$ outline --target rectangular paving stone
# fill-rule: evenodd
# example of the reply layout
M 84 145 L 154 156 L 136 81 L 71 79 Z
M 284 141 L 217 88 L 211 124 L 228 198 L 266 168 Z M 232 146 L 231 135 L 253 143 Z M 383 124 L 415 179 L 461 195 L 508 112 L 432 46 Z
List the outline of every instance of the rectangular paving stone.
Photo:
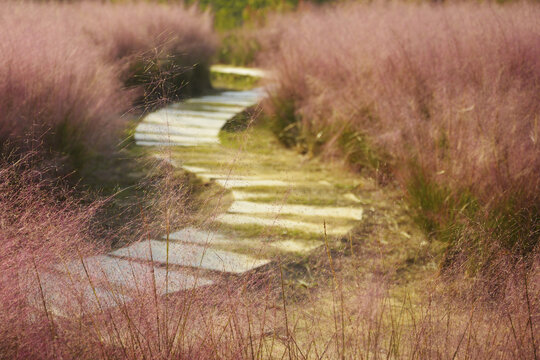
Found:
M 88 281 L 72 281 L 67 275 L 61 276 L 53 273 L 41 272 L 40 275 L 41 288 L 43 292 L 43 297 L 38 283 L 34 273 L 27 276 L 32 276 L 27 298 L 30 304 L 37 309 L 44 311 L 43 302 L 44 297 L 47 310 L 51 313 L 61 316 L 80 316 L 97 312 L 115 307 L 126 303 L 132 300 L 130 297 L 98 287 L 92 287 Z
M 206 128 L 183 126 L 176 124 L 155 124 L 143 122 L 136 127 L 136 132 L 149 133 L 154 133 L 176 135 L 186 136 L 207 137 L 217 137 L 220 130 L 217 128 Z
M 203 111 L 191 110 L 172 108 L 167 108 L 153 113 L 156 114 L 160 114 L 164 116 L 177 117 L 189 116 L 196 117 L 227 120 L 234 116 L 234 113 L 228 112 L 221 112 Z
M 255 192 L 239 191 L 232 191 L 232 195 L 235 200 L 257 199 L 269 199 L 274 197 L 277 195 L 274 193 L 259 193 Z
M 203 97 L 191 99 L 186 102 L 191 103 L 198 104 L 196 103 L 215 104 L 225 104 L 237 106 L 243 106 L 248 107 L 256 104 L 256 101 L 239 99 L 231 97 L 209 96 L 203 96 Z
M 293 230 L 297 230 L 309 233 L 324 235 L 324 231 L 323 222 L 319 223 L 313 223 L 276 218 L 265 218 L 253 216 L 227 213 L 218 216 L 215 221 L 230 225 L 258 225 L 268 227 L 278 227 Z M 335 227 L 330 224 L 327 224 L 327 234 L 332 235 L 341 235 L 347 233 L 351 227 L 342 227 L 344 226 Z
M 323 245 L 323 243 L 318 241 L 312 241 L 306 242 L 308 241 L 290 240 L 285 240 L 281 241 L 270 242 L 270 246 L 282 251 L 302 253 L 306 253 L 311 251 Z
M 221 234 L 212 231 L 197 229 L 192 227 L 188 227 L 169 234 L 169 239 L 172 240 L 190 243 L 193 243 L 205 245 L 221 243 L 230 243 L 232 240 L 228 238 Z M 165 235 L 162 239 L 166 239 Z
M 209 172 L 209 170 L 205 168 L 193 166 L 185 165 L 180 166 L 187 171 L 197 174 L 200 173 L 205 173 Z
M 198 104 L 182 102 L 177 103 L 173 104 L 168 108 L 176 109 L 185 110 L 190 110 L 192 111 L 197 110 L 213 112 L 218 112 L 227 113 L 231 114 L 231 116 L 241 112 L 246 108 L 243 106 L 238 106 L 228 105 L 222 106 L 214 104 Z
M 262 186 L 267 187 L 272 187 L 277 186 L 275 187 L 293 186 L 293 184 L 291 183 L 279 180 L 257 180 L 235 179 L 217 179 L 216 183 L 226 188 L 231 188 L 254 187 Z
M 219 143 L 219 139 L 216 137 L 209 137 L 183 136 L 179 135 L 159 134 L 146 133 L 136 132 L 134 135 L 134 139 L 137 141 L 151 141 L 162 142 L 179 143 L 186 144 L 184 143 L 201 144 L 206 144 Z
M 140 141 L 136 141 L 136 145 L 140 146 L 159 147 L 172 147 L 176 146 L 185 147 L 194 147 L 198 145 L 199 145 L 199 143 L 193 142 L 176 143 L 160 141 L 146 141 L 138 140 Z
M 226 65 L 213 65 L 211 68 L 211 72 L 231 74 L 236 75 L 256 77 L 265 77 L 268 75 L 266 71 L 259 69 L 239 67 L 235 67 Z
M 162 295 L 196 287 L 210 285 L 212 281 L 205 278 L 197 278 L 185 272 L 157 267 L 153 268 L 154 273 L 152 276 L 152 265 L 144 264 L 103 255 L 84 258 L 84 264 L 92 281 L 96 282 L 100 281 L 131 289 L 147 289 L 153 286 L 153 281 L 155 276 L 157 294 Z M 65 272 L 82 281 L 87 280 L 86 273 L 82 264 L 80 261 L 72 261 L 64 265 L 56 265 L 57 269 Z M 167 279 L 168 285 L 165 284 Z
M 234 201 L 227 212 L 254 214 L 288 214 L 306 216 L 337 217 L 361 220 L 363 212 L 362 209 L 347 207 L 325 207 L 302 205 L 274 204 L 266 203 L 261 203 L 246 201 Z
M 230 181 L 239 180 L 253 180 L 246 176 L 236 176 L 238 175 L 223 173 L 225 174 L 211 173 L 201 172 L 196 174 L 202 179 L 211 180 L 232 180 Z
M 216 119 L 204 118 L 185 116 L 179 117 L 167 116 L 163 116 L 163 114 L 150 114 L 144 118 L 144 122 L 149 123 L 165 124 L 169 124 L 187 126 L 192 126 L 204 128 L 214 128 L 221 129 L 226 122 L 226 120 L 220 119 Z
M 201 246 L 173 242 L 169 242 L 169 263 L 180 266 L 232 273 L 243 273 L 269 263 L 269 261 L 256 259 L 243 255 L 225 251 L 213 249 Z M 147 241 L 143 241 L 115 251 L 111 253 L 116 256 L 151 261 L 149 246 Z M 152 258 L 155 262 L 166 263 L 166 242 L 162 241 L 152 240 L 150 242 Z
M 232 96 L 245 97 L 262 98 L 266 96 L 266 91 L 262 88 L 257 88 L 253 89 L 240 91 L 233 91 L 235 90 L 221 92 L 220 95 L 225 96 Z

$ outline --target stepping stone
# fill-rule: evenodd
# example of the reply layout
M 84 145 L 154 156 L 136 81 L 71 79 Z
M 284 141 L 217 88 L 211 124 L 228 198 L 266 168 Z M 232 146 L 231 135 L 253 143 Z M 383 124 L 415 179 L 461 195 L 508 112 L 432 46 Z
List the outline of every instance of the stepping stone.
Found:
M 225 251 L 207 248 L 202 246 L 172 242 L 169 242 L 169 264 L 187 267 L 191 267 L 238 274 L 243 273 L 269 263 L 269 261 L 256 259 L 243 255 Z M 115 251 L 110 254 L 117 256 L 148 261 L 151 260 L 148 242 L 143 241 Z M 166 262 L 167 249 L 167 245 L 165 241 L 150 240 L 152 259 L 163 264 Z
M 269 199 L 274 197 L 277 195 L 274 193 L 260 193 L 250 192 L 236 191 L 232 191 L 232 195 L 234 199 L 238 200 L 255 199 Z
M 319 207 L 315 206 L 278 204 L 260 203 L 245 201 L 235 201 L 228 210 L 228 212 L 236 213 L 257 214 L 287 214 L 309 216 L 334 217 L 355 219 L 356 220 L 361 220 L 363 211 L 360 209 L 345 207 Z
M 190 99 L 185 102 L 193 104 L 221 104 L 239 106 L 249 107 L 255 105 L 257 101 L 251 100 L 236 99 L 232 97 L 210 96 L 205 96 L 203 97 Z
M 227 236 L 216 232 L 188 227 L 175 232 L 169 235 L 169 241 L 176 241 L 188 243 L 197 244 L 204 246 L 220 245 L 235 246 L 241 246 L 241 247 L 253 249 L 253 251 L 258 251 L 262 248 L 267 247 L 272 243 L 262 241 L 258 238 L 244 238 L 240 239 L 236 238 L 231 238 Z M 166 236 L 163 236 L 162 240 L 166 240 Z
M 136 132 L 134 135 L 135 140 L 145 141 L 164 142 L 176 143 L 185 144 L 206 144 L 219 143 L 219 139 L 216 137 L 206 137 L 184 136 L 179 135 L 159 134 L 155 134 Z
M 196 278 L 184 272 L 157 267 L 153 268 L 154 275 L 152 275 L 152 266 L 103 255 L 84 258 L 84 264 L 93 283 L 101 281 L 130 289 L 147 289 L 152 286 L 154 278 L 156 282 L 156 292 L 160 295 L 212 284 L 211 280 L 203 278 Z M 80 260 L 72 261 L 64 265 L 56 265 L 58 270 L 67 272 L 71 276 L 82 281 L 88 281 L 85 270 Z M 166 287 L 166 278 L 169 284 Z
M 245 110 L 245 106 L 232 106 L 230 105 L 222 106 L 210 104 L 199 104 L 180 102 L 181 103 L 172 104 L 168 109 L 179 110 L 201 111 L 216 112 L 227 113 L 233 116 Z
M 198 229 L 192 227 L 188 227 L 169 234 L 169 239 L 171 240 L 205 245 L 221 243 L 229 243 L 233 241 L 227 238 L 223 235 L 215 232 Z M 162 239 L 166 239 L 165 235 Z
M 174 118 L 167 118 L 159 116 L 154 116 L 151 114 L 146 117 L 143 122 L 145 123 L 158 124 L 166 124 L 176 126 L 193 127 L 200 128 L 215 129 L 220 130 L 227 121 L 222 120 L 218 120 L 199 118 L 190 117 Z
M 293 186 L 293 184 L 291 183 L 279 180 L 257 180 L 235 179 L 217 179 L 216 183 L 228 189 L 230 188 L 251 187 L 280 187 Z
M 136 129 L 136 133 L 153 133 L 175 135 L 186 136 L 213 137 L 217 137 L 220 130 L 216 128 L 212 128 L 208 129 L 206 128 L 192 127 L 180 126 L 176 124 L 155 124 L 143 122 L 138 125 Z
M 312 223 L 277 218 L 264 218 L 252 216 L 226 213 L 218 216 L 215 221 L 230 225 L 257 225 L 274 228 L 275 227 L 283 228 L 291 230 L 297 230 L 309 233 L 324 235 L 324 231 L 323 222 L 319 223 Z M 341 235 L 347 233 L 351 227 L 335 227 L 327 223 L 327 235 Z
M 187 147 L 194 147 L 198 145 L 200 145 L 200 143 L 190 142 L 189 144 L 188 142 L 182 143 L 176 143 L 161 141 L 136 141 L 136 145 L 140 146 L 159 147 L 172 147 L 176 146 Z
M 267 77 L 267 72 L 263 70 L 259 69 L 239 67 L 236 67 L 224 65 L 213 65 L 210 70 L 212 72 L 230 74 L 243 76 L 260 77 Z
M 208 169 L 194 166 L 182 165 L 181 167 L 185 170 L 196 174 L 201 173 L 206 173 L 210 171 Z
M 254 180 L 249 177 L 245 176 L 240 176 L 224 173 L 226 174 L 208 173 L 199 173 L 197 174 L 201 179 L 212 180 Z
M 155 114 L 159 114 L 165 116 L 173 117 L 177 118 L 187 116 L 201 118 L 228 120 L 234 116 L 234 113 L 228 112 L 214 112 L 206 111 L 190 110 L 180 109 L 168 108 L 152 113 Z
M 45 311 L 43 304 L 44 299 L 48 311 L 53 314 L 66 317 L 76 316 L 80 316 L 93 313 L 122 305 L 132 300 L 130 297 L 98 287 L 92 287 L 86 278 L 85 281 L 71 281 L 67 275 L 62 276 L 51 273 L 40 272 L 41 291 L 36 279 L 29 287 L 28 292 L 28 300 L 30 304 L 39 310 Z M 35 278 L 35 274 L 27 275 Z M 41 289 L 44 293 L 42 298 Z
M 306 242 L 308 241 L 288 240 L 282 241 L 276 241 L 271 243 L 269 245 L 282 251 L 305 253 L 309 252 L 319 247 L 324 243 L 316 241 L 312 241 Z
M 224 96 L 239 97 L 250 97 L 258 99 L 264 98 L 266 95 L 266 91 L 262 88 L 256 88 L 256 89 L 240 91 L 224 91 L 220 93 L 220 94 Z

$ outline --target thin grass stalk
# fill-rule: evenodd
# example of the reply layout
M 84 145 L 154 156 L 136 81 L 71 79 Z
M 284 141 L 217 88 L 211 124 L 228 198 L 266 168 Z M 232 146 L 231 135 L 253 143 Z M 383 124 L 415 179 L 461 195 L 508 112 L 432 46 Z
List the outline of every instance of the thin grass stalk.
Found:
M 37 267 L 34 256 L 32 257 L 32 261 L 36 276 L 40 293 L 40 296 L 45 313 L 46 317 L 49 327 L 53 349 L 53 353 L 57 353 L 56 348 L 56 339 L 55 328 L 54 323 L 52 318 L 49 314 L 43 289 L 41 281 Z
M 97 294 L 96 288 L 93 283 L 90 276 L 82 255 L 79 249 L 77 249 L 78 254 L 86 276 L 95 298 L 98 305 L 99 311 L 104 316 L 105 312 Z M 111 321 L 112 326 L 125 357 L 127 358 L 127 351 L 122 341 L 121 335 L 111 315 L 109 313 L 109 317 Z
M 332 284 L 333 314 L 335 330 L 336 350 L 338 352 L 338 356 L 343 359 L 344 356 L 343 351 L 340 356 L 340 349 L 344 350 L 344 337 L 345 339 L 343 324 L 344 317 L 343 314 L 343 304 L 342 291 L 340 297 L 341 301 L 341 315 L 338 315 L 336 309 L 336 297 L 335 290 L 339 287 L 337 279 L 329 246 L 328 242 L 327 233 L 327 227 L 325 219 L 323 222 L 324 230 L 324 239 L 326 251 L 332 273 Z M 338 334 L 339 332 L 343 340 L 342 347 L 340 347 Z M 341 317 L 341 332 L 340 332 L 338 324 L 338 317 Z
M 107 357 L 106 352 L 103 346 L 104 337 L 101 332 L 93 316 L 90 316 L 90 321 L 98 338 L 98 342 L 103 359 Z M 71 286 L 76 286 L 76 283 L 72 276 L 71 272 L 67 266 L 65 259 L 62 257 L 61 261 L 65 271 L 71 284 Z M 82 330 L 82 317 L 83 313 L 82 312 L 83 310 L 81 309 L 81 313 L 79 317 L 81 320 L 79 321 L 80 327 L 81 332 Z
M 284 278 L 283 273 L 282 266 L 283 265 L 279 264 L 280 276 L 281 287 L 282 293 L 282 298 L 284 314 L 285 327 L 286 337 L 286 342 L 287 350 L 289 355 L 289 359 L 292 359 L 292 356 L 290 346 L 290 337 L 288 321 L 287 309 L 286 302 L 285 293 Z
M 453 360 L 455 359 L 458 353 L 462 342 L 464 338 L 466 333 L 467 333 L 472 322 L 473 317 L 475 309 L 476 303 L 474 303 L 472 308 L 470 316 L 466 326 L 461 336 L 459 341 L 453 354 L 452 359 Z
M 161 335 L 160 328 L 159 307 L 157 287 L 156 279 L 155 275 L 154 266 L 153 256 L 151 244 L 150 233 L 148 227 L 148 223 L 142 205 L 140 205 L 140 209 L 143 223 L 146 231 L 146 235 L 148 243 L 149 254 L 150 258 L 150 264 L 152 280 L 152 287 L 156 316 L 156 323 L 157 339 L 158 353 L 162 354 L 161 353 Z
M 529 326 L 532 345 L 534 358 L 536 360 L 538 360 L 537 350 L 536 347 L 536 343 L 533 326 L 532 313 L 529 293 L 528 284 L 528 279 L 527 274 L 524 274 L 524 281 L 526 300 L 527 305 L 528 325 Z

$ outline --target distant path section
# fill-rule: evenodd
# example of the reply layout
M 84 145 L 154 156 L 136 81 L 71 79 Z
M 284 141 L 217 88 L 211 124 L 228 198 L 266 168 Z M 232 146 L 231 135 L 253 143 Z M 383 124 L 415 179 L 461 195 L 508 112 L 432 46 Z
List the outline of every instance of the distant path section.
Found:
M 263 78 L 268 76 L 268 72 L 264 70 L 260 69 L 242 67 L 238 67 L 226 65 L 214 65 L 211 69 L 212 72 L 216 72 L 220 73 L 236 75 L 256 77 Z

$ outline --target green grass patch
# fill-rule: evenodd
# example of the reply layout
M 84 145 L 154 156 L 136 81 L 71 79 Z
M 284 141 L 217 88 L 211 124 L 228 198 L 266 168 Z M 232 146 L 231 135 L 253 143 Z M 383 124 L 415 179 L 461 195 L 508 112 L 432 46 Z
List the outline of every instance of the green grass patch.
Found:
M 214 87 L 218 89 L 246 90 L 254 87 L 258 85 L 261 79 L 255 77 L 244 75 L 232 74 L 224 73 L 216 71 L 211 71 L 210 75 L 211 81 Z

